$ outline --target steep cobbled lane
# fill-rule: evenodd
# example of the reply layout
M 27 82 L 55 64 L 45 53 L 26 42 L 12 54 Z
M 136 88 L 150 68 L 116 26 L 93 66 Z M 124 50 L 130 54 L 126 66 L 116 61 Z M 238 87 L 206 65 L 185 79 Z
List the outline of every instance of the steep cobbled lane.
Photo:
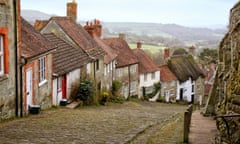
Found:
M 182 116 L 187 106 L 183 106 L 174 104 L 166 104 L 146 102 L 126 102 L 123 104 L 110 104 L 107 106 L 97 106 L 83 107 L 73 110 L 64 108 L 60 108 L 44 111 L 43 111 L 38 115 L 32 115 L 26 118 L 0 123 L 0 143 L 7 144 L 44 144 L 48 143 L 67 144 L 65 143 L 76 144 L 103 144 L 108 143 L 110 144 L 115 143 L 119 144 L 124 143 L 161 143 L 161 141 L 165 143 L 174 143 L 179 142 L 182 137 Z

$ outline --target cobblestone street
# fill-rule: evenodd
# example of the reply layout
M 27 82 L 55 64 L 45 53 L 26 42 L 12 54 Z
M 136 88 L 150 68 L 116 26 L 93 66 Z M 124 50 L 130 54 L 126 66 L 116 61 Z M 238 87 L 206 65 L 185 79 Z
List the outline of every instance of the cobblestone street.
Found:
M 155 143 L 163 144 L 180 142 L 183 136 L 182 132 L 183 126 L 183 113 L 187 107 L 173 104 L 167 104 L 144 102 L 126 102 L 123 104 L 111 104 L 108 106 L 99 106 L 83 107 L 76 109 L 59 108 L 43 111 L 38 115 L 32 115 L 26 118 L 0 123 L 0 143 L 9 144 L 14 144 L 43 143 L 41 144 L 50 143 L 64 143 L 76 144 L 80 143 L 85 144 L 94 144 L 117 143 L 134 143 L 138 144 Z

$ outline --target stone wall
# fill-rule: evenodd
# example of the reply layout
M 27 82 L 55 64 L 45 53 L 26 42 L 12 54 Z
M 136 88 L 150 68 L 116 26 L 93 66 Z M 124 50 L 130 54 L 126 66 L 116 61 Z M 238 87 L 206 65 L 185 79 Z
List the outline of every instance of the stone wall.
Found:
M 220 44 L 219 51 L 219 63 L 217 71 L 216 77 L 210 97 L 206 109 L 206 114 L 210 114 L 217 115 L 216 123 L 218 130 L 216 140 L 216 144 L 228 143 L 235 144 L 240 143 L 240 1 L 231 9 L 229 31 L 225 36 Z
M 15 38 L 14 15 L 14 11 L 13 0 L 9 0 L 7 1 L 1 1 L 0 6 L 0 27 L 1 31 L 0 34 L 2 34 L 5 40 L 6 37 L 7 41 L 7 43 L 4 39 L 4 49 L 7 50 L 8 51 L 8 56 L 8 60 L 4 59 L 5 65 L 6 66 L 8 70 L 3 73 L 5 74 L 0 75 L 0 120 L 9 118 L 15 116 L 15 111 L 16 103 L 15 105 L 16 91 L 16 86 L 15 71 L 16 73 L 15 62 L 16 58 L 15 57 L 16 50 L 15 43 Z M 2 33 L 2 29 L 6 29 L 7 30 L 6 34 Z M 3 52 L 6 54 L 7 52 Z M 5 62 L 8 61 L 7 63 Z M 6 59 L 6 55 L 5 56 Z

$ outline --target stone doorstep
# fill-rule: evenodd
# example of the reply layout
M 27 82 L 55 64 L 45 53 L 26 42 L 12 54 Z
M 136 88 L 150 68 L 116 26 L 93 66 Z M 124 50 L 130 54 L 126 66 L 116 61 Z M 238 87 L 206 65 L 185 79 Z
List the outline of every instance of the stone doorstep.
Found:
M 66 108 L 74 109 L 80 106 L 81 104 L 82 106 L 82 101 L 73 101 L 73 102 L 67 105 Z

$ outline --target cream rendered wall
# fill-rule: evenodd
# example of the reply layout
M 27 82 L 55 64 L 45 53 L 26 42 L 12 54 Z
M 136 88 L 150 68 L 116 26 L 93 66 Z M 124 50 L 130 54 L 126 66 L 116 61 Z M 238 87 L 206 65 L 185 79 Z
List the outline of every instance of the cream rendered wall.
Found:
M 80 69 L 75 69 L 77 70 L 74 70 L 68 73 L 67 76 L 67 89 L 66 94 L 67 92 L 67 98 L 70 98 L 71 92 L 72 89 L 74 84 L 77 83 L 81 82 L 80 81 Z
M 139 79 L 140 80 L 139 85 L 139 96 L 138 96 L 139 98 L 143 96 L 142 87 L 150 87 L 154 85 L 154 83 L 160 82 L 160 71 L 156 71 L 155 73 L 155 77 L 156 78 L 152 79 L 152 73 L 148 73 L 147 75 L 147 79 L 145 82 L 144 78 L 144 74 L 140 74 Z

